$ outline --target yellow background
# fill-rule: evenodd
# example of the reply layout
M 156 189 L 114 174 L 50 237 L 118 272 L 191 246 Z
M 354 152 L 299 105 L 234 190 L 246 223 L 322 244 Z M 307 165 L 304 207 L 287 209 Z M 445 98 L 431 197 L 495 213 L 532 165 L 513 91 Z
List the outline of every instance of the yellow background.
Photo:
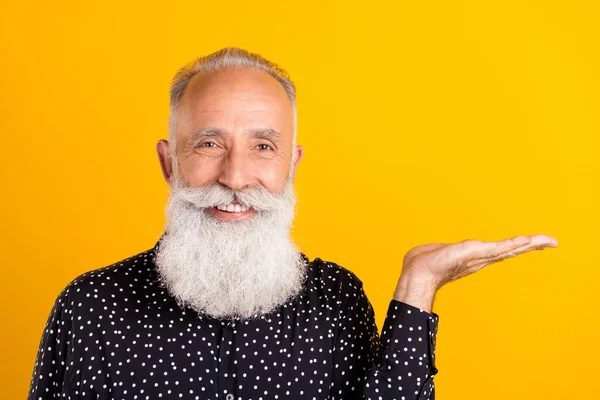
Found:
M 544 233 L 558 238 L 559 248 L 528 253 L 494 265 L 439 290 L 433 310 L 440 315 L 436 388 L 439 399 L 589 399 L 597 396 L 600 327 L 598 285 L 600 151 L 599 4 L 596 0 L 532 1 L 305 1 L 129 2 L 113 1 L 6 2 L 0 7 L 2 229 L 0 234 L 2 277 L 1 382 L 3 398 L 25 398 L 42 329 L 57 294 L 72 278 L 85 271 L 105 266 L 153 246 L 163 230 L 167 188 L 161 177 L 154 142 L 167 136 L 168 88 L 175 70 L 192 59 L 232 44 L 261 54 L 287 68 L 298 88 L 299 142 L 307 150 L 296 177 L 299 202 L 293 237 L 308 256 L 334 261 L 356 272 L 363 279 L 380 327 L 401 269 L 402 256 L 413 246 L 431 242 L 454 242 L 469 238 L 494 241 L 522 234 Z

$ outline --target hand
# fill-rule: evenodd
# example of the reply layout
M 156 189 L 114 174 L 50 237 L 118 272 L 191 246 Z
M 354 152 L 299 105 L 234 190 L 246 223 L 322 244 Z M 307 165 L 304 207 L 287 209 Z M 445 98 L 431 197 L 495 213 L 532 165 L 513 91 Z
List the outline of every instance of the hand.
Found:
M 496 242 L 486 242 L 478 240 L 466 240 L 456 243 L 434 243 L 418 246 L 410 250 L 404 257 L 402 274 L 399 281 L 394 298 L 423 309 L 427 311 L 431 310 L 434 295 L 437 290 L 445 284 L 471 274 L 492 263 L 498 262 L 532 250 L 542 250 L 547 247 L 555 247 L 559 244 L 556 239 L 550 236 L 540 234 L 528 236 L 519 236 Z

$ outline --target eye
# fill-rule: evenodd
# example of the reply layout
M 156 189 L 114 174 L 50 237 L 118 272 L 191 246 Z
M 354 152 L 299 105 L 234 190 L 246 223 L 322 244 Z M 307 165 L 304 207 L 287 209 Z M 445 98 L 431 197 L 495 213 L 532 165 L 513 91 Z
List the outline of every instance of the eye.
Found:
M 264 144 L 261 144 L 257 145 L 257 148 L 260 150 L 273 150 L 273 149 L 270 145 L 266 144 L 262 143 Z
M 213 142 L 207 141 L 209 142 L 203 142 L 198 145 L 198 147 L 217 147 L 217 145 Z

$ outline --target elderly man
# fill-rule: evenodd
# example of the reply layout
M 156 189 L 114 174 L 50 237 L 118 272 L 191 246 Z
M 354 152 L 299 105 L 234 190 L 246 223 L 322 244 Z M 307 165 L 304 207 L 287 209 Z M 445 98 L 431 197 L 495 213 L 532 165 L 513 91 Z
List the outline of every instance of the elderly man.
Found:
M 406 254 L 380 337 L 372 308 L 358 277 L 344 267 L 318 258 L 309 260 L 289 238 L 295 203 L 293 180 L 304 149 L 296 144 L 295 87 L 283 70 L 256 54 L 234 48 L 226 48 L 185 66 L 175 77 L 172 85 L 169 141 L 159 140 L 157 151 L 164 178 L 171 187 L 166 230 L 153 248 L 104 268 L 89 271 L 74 279 L 58 296 L 43 333 L 29 392 L 29 399 L 153 399 L 166 398 L 203 399 L 434 399 L 435 351 L 438 315 L 432 312 L 435 293 L 444 284 L 474 272 L 491 263 L 535 249 L 557 246 L 556 239 L 545 235 L 519 236 L 497 242 L 466 240 L 456 244 L 434 243 L 416 247 Z

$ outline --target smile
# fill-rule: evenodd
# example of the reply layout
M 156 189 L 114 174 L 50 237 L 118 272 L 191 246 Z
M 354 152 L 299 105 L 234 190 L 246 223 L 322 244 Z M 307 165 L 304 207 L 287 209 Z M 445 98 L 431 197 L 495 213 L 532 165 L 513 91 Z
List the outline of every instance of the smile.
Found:
M 231 203 L 229 204 L 217 205 L 216 207 L 217 209 L 225 212 L 236 213 L 245 212 L 249 210 L 250 208 L 246 206 L 239 204 L 235 204 Z
M 209 208 L 209 212 L 217 218 L 221 220 L 232 221 L 243 220 L 251 217 L 255 213 L 255 209 L 239 204 L 235 204 L 224 204 L 212 207 Z

